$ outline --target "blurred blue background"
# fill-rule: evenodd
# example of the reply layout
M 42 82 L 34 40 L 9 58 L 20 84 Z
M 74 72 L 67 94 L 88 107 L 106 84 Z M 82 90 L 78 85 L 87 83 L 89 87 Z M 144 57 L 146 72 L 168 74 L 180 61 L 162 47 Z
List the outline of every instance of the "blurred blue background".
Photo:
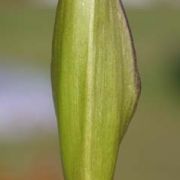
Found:
M 63 179 L 60 162 L 57 133 L 56 121 L 54 112 L 51 92 L 50 77 L 51 45 L 55 13 L 56 0 L 1 0 L 0 3 L 0 180 L 58 180 Z M 132 180 L 180 180 L 180 139 L 180 37 L 180 1 L 176 0 L 125 0 L 125 5 L 134 37 L 137 51 L 138 61 L 143 86 L 142 93 L 137 111 L 128 131 L 121 146 L 115 179 Z

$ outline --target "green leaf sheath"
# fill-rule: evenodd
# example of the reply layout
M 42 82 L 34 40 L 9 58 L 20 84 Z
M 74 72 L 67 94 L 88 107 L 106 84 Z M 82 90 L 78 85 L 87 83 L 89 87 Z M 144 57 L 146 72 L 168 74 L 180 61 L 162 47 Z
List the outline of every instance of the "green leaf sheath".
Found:
M 112 180 L 113 178 L 120 142 L 126 130 L 135 108 L 138 98 L 140 90 L 140 83 L 136 65 L 135 55 L 131 37 L 128 26 L 122 6 L 118 0 L 62 0 L 58 3 L 53 43 L 52 66 L 52 81 L 53 93 L 58 123 L 60 144 L 65 180 Z

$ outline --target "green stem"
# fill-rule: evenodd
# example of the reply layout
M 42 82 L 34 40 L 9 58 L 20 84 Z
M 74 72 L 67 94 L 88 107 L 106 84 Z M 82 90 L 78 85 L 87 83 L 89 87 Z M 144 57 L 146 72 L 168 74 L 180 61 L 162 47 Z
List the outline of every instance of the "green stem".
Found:
M 121 6 L 117 0 L 61 0 L 58 5 L 54 35 L 53 46 L 52 69 L 52 85 L 58 123 L 61 152 L 64 170 L 65 180 L 112 180 L 113 178 L 120 142 L 126 130 L 135 108 L 139 94 L 139 81 L 134 54 L 134 50 L 130 34 L 125 16 Z

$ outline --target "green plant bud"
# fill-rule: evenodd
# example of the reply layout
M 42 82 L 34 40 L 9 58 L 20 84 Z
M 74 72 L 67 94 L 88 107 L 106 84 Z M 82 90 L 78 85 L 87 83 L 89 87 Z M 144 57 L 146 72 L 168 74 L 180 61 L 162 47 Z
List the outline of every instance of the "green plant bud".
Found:
M 54 100 L 58 122 L 60 145 L 65 180 L 112 180 L 116 163 L 120 143 L 132 116 L 136 106 L 140 91 L 140 83 L 136 63 L 134 50 L 131 36 L 128 25 L 122 5 L 118 0 L 62 0 L 58 3 L 54 34 L 52 60 L 52 83 Z

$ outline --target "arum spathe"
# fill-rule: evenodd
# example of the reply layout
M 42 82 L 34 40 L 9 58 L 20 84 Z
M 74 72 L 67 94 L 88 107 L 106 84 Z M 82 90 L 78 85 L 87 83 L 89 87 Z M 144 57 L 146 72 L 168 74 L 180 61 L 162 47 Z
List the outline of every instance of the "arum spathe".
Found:
M 56 19 L 53 44 L 52 69 L 52 80 L 53 92 L 58 122 L 61 152 L 64 172 L 65 180 L 112 180 L 114 172 L 120 142 L 126 130 L 135 108 L 138 98 L 140 90 L 139 78 L 136 65 L 134 50 L 128 26 L 121 3 L 117 0 L 61 0 L 58 5 Z

